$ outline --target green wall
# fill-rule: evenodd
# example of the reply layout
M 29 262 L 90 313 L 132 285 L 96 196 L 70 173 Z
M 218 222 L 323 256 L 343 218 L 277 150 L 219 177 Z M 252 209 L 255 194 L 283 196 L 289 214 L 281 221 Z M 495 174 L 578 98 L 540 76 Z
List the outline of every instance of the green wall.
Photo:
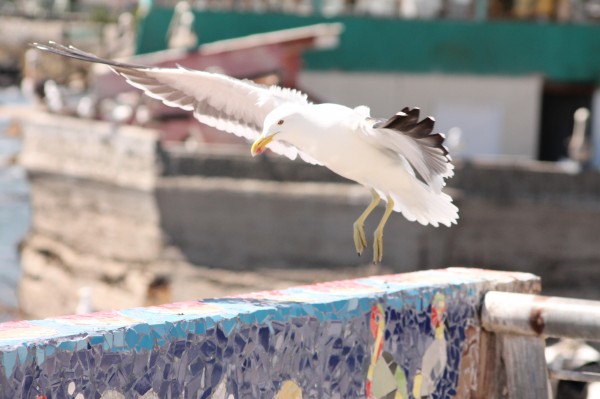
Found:
M 342 22 L 345 26 L 340 45 L 336 50 L 308 52 L 305 57 L 306 68 L 313 70 L 327 70 L 425 73 L 429 72 L 510 75 L 543 74 L 550 80 L 568 82 L 600 82 L 600 25 L 566 25 L 562 24 L 506 21 L 498 22 L 488 22 L 439 20 L 433 21 L 362 18 L 348 16 L 329 19 L 317 16 L 306 17 L 282 14 L 263 14 L 201 11 L 196 13 L 195 27 L 202 43 L 256 33 L 325 22 Z M 138 49 L 141 53 L 164 49 L 166 45 L 165 34 L 173 11 L 165 9 L 153 9 L 141 23 Z

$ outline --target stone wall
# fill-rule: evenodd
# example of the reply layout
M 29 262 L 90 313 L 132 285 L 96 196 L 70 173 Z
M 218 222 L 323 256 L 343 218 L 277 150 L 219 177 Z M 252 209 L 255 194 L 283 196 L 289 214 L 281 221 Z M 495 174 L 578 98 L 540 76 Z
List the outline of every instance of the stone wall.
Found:
M 20 284 L 19 306 L 26 316 L 31 317 L 74 313 L 80 300 L 80 289 L 87 286 L 93 293 L 89 309 L 103 310 L 127 306 L 138 306 L 145 303 L 149 284 L 160 275 L 157 262 L 162 250 L 162 234 L 158 225 L 159 216 L 151 193 L 127 188 L 116 188 L 107 184 L 58 175 L 30 173 L 30 196 L 33 213 L 30 230 L 21 247 L 22 278 Z M 54 287 L 52 296 L 48 296 L 49 287 Z
M 195 261 L 227 267 L 251 267 L 255 265 L 286 264 L 290 267 L 311 264 L 318 266 L 363 265 L 369 261 L 370 247 L 360 259 L 353 253 L 352 224 L 371 199 L 367 191 L 347 182 L 323 168 L 273 157 L 257 161 L 237 155 L 215 157 L 208 155 L 193 156 L 173 151 L 167 169 L 168 177 L 161 179 L 157 194 L 163 228 L 174 244 Z M 456 176 L 447 183 L 460 209 L 460 222 L 451 228 L 431 228 L 408 222 L 395 213 L 385 228 L 383 266 L 397 272 L 460 265 L 526 271 L 542 276 L 546 294 L 598 299 L 600 248 L 596 241 L 596 221 L 600 216 L 600 172 L 590 171 L 574 174 L 561 169 L 560 165 L 536 162 L 471 162 L 457 164 Z M 235 242 L 236 251 L 225 250 L 218 255 L 211 251 L 195 252 L 197 248 L 205 248 L 216 241 L 225 243 Z M 177 202 L 180 209 L 195 209 L 185 216 L 168 210 L 168 204 Z M 381 214 L 381 209 L 367 221 L 367 232 L 373 230 Z M 233 175 L 246 179 L 244 184 L 226 177 Z M 231 210 L 237 210 L 234 217 L 227 217 Z
M 370 246 L 362 257 L 357 256 L 352 237 L 352 225 L 371 200 L 368 190 L 353 184 L 298 182 L 280 182 L 224 178 L 176 177 L 162 180 L 157 188 L 157 196 L 162 228 L 172 245 L 176 246 L 192 263 L 213 265 L 219 267 L 242 269 L 265 267 L 333 268 L 369 264 L 372 255 Z M 396 214 L 386 226 L 384 242 L 384 264 L 397 272 L 411 271 L 426 267 L 441 267 L 446 260 L 439 257 L 447 252 L 443 247 L 448 240 L 449 228 L 433 229 L 410 223 Z M 375 212 L 365 225 L 371 242 L 371 234 L 383 212 L 379 210 Z
M 340 276 L 355 277 L 382 271 L 402 272 L 459 265 L 526 271 L 543 277 L 545 293 L 598 299 L 596 267 L 600 262 L 600 248 L 596 241 L 596 221 L 600 216 L 600 173 L 568 174 L 555 165 L 535 163 L 460 163 L 448 187 L 461 211 L 458 226 L 434 228 L 407 222 L 400 214 L 394 214 L 385 229 L 383 266 L 372 267 L 370 245 L 362 257 L 356 257 L 352 239 L 352 224 L 371 199 L 366 189 L 343 180 L 326 169 L 273 156 L 251 159 L 245 147 L 242 153 L 191 153 L 176 149 L 160 150 L 153 131 L 40 114 L 24 120 L 24 146 L 20 161 L 27 168 L 31 181 L 32 229 L 22 245 L 23 275 L 20 291 L 21 305 L 26 318 L 72 313 L 81 301 L 80 287 L 92 288 L 91 309 L 101 310 L 215 296 L 329 280 Z M 383 209 L 379 209 L 367 220 L 366 229 L 369 241 Z M 48 287 L 58 287 L 51 296 L 46 294 Z
M 155 133 L 151 130 L 76 119 L 23 110 L 20 114 L 24 142 L 19 161 L 27 170 L 30 183 L 32 214 L 30 231 L 21 244 L 22 276 L 19 289 L 20 310 L 23 318 L 37 318 L 68 314 L 78 311 L 105 310 L 230 294 L 330 280 L 342 276 L 351 277 L 365 275 L 373 271 L 368 267 L 347 267 L 306 272 L 300 268 L 289 269 L 289 263 L 279 260 L 249 265 L 247 258 L 238 266 L 230 246 L 234 241 L 209 242 L 204 251 L 182 244 L 180 239 L 191 239 L 190 245 L 198 245 L 192 225 L 183 223 L 179 234 L 174 223 L 181 218 L 207 225 L 200 216 L 210 213 L 223 216 L 221 221 L 212 220 L 224 227 L 234 215 L 229 207 L 199 208 L 193 196 L 178 197 L 188 184 L 192 188 L 202 186 L 217 193 L 215 199 L 222 200 L 219 194 L 226 185 L 205 179 L 193 180 L 176 189 L 178 178 L 164 178 L 169 162 L 158 147 Z M 223 259 L 231 268 L 214 268 L 224 264 L 216 260 L 222 252 L 226 254 Z M 241 254 L 248 250 L 248 246 L 240 242 Z M 216 236 L 204 230 L 206 240 Z M 227 232 L 214 229 L 226 239 Z

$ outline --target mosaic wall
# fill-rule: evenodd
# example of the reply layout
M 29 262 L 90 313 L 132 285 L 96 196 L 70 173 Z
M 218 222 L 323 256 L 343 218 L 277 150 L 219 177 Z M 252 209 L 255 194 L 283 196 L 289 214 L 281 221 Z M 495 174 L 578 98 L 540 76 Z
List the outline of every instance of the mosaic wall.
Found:
M 225 398 L 391 398 L 467 398 L 477 383 L 476 369 L 479 333 L 476 309 L 483 286 L 491 281 L 482 271 L 468 272 L 464 268 L 375 277 L 330 283 L 224 298 L 34 321 L 0 323 L 0 398 Z

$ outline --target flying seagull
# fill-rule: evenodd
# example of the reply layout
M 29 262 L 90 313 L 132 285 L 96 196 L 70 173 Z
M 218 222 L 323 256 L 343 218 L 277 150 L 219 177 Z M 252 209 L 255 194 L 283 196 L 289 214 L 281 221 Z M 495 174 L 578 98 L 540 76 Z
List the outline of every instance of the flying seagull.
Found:
M 408 221 L 416 221 L 423 225 L 451 225 L 458 220 L 458 208 L 453 204 L 450 196 L 442 192 L 445 178 L 453 176 L 453 166 L 441 133 L 433 133 L 434 118 L 427 117 L 419 121 L 419 108 L 405 108 L 387 120 L 372 118 L 368 106 L 352 108 L 336 104 L 316 104 L 309 102 L 306 95 L 294 89 L 259 85 L 247 80 L 239 80 L 225 75 L 182 68 L 157 68 L 130 64 L 104 59 L 70 46 L 49 42 L 49 44 L 33 44 L 37 49 L 81 60 L 106 64 L 130 84 L 144 91 L 148 96 L 160 100 L 166 105 L 191 111 L 200 122 L 253 141 L 251 152 L 254 157 L 267 149 L 292 159 L 299 157 L 308 163 L 326 166 L 337 174 L 357 182 L 371 190 L 372 200 L 366 209 L 353 224 L 353 237 L 359 256 L 367 246 L 363 223 L 381 200 L 387 202 L 384 214 L 374 233 L 374 263 L 379 263 L 382 258 L 384 227 L 392 211 L 401 212 Z

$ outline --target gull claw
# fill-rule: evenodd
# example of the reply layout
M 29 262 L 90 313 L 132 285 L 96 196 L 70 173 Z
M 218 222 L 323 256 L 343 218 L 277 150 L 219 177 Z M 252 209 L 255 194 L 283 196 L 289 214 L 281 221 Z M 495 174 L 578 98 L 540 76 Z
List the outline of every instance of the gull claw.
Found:
M 379 229 L 376 229 L 374 235 L 374 242 L 373 246 L 374 250 L 373 259 L 373 264 L 380 264 L 383 256 L 383 231 Z
M 380 198 L 375 190 L 371 189 L 372 200 L 365 210 L 358 219 L 354 222 L 353 227 L 353 232 L 354 242 L 359 257 L 368 244 L 367 243 L 366 236 L 364 230 L 364 221 L 373 210 L 380 202 Z
M 354 241 L 358 256 L 360 256 L 367 245 L 367 242 L 365 234 L 363 225 L 359 223 L 355 222 L 353 225 L 353 233 Z
M 394 203 L 393 199 L 389 196 L 387 196 L 387 203 L 385 211 L 383 216 L 379 224 L 375 230 L 374 235 L 374 248 L 373 263 L 377 264 L 381 262 L 383 254 L 383 231 L 389 217 L 392 212 L 394 207 Z

